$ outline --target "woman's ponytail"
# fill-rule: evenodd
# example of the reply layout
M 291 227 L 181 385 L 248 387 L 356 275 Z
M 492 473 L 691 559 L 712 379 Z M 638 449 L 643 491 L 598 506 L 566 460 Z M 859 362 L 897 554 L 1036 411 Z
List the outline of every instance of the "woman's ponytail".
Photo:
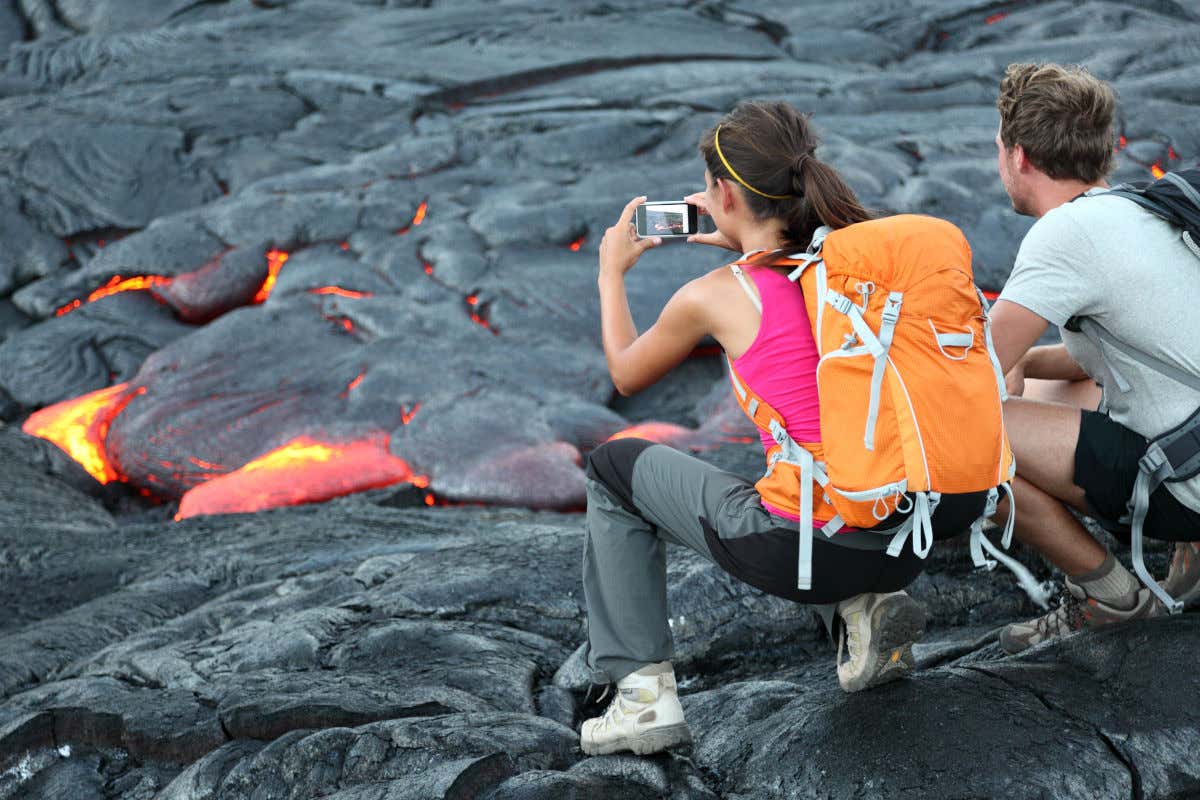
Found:
M 852 190 L 833 168 L 817 159 L 813 153 L 818 143 L 806 117 L 785 102 L 752 101 L 740 103 L 716 128 L 705 133 L 700 142 L 701 152 L 712 177 L 732 180 L 746 188 L 745 196 L 750 211 L 760 219 L 778 218 L 784 220 L 784 233 L 789 247 L 802 249 L 808 246 L 816 229 L 824 225 L 837 229 L 872 218 Z

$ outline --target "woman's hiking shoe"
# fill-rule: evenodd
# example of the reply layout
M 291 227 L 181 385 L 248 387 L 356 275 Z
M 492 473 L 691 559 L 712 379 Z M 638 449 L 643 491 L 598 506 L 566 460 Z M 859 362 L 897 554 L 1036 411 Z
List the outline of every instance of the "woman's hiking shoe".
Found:
M 1137 591 L 1132 608 L 1124 610 L 1091 597 L 1068 578 L 1064 581 L 1066 588 L 1059 607 L 1038 618 L 1024 622 L 1011 624 L 1002 629 L 999 636 L 999 644 L 1008 654 L 1015 654 L 1044 641 L 1064 636 L 1079 630 L 1158 616 L 1164 613 L 1163 607 L 1149 589 L 1142 588 Z
M 1166 579 L 1161 582 L 1162 587 L 1175 599 L 1188 607 L 1196 605 L 1200 600 L 1200 542 L 1177 542 Z
M 589 755 L 602 755 L 627 750 L 642 755 L 660 752 L 674 746 L 691 742 L 692 738 L 679 701 L 674 673 L 669 661 L 646 666 L 618 681 L 614 698 L 603 715 L 586 721 L 582 724 L 580 737 L 582 750 Z
M 837 608 L 843 622 L 839 637 L 837 667 L 839 683 L 845 692 L 855 692 L 902 677 L 914 668 L 915 662 L 912 653 L 912 644 L 924 633 L 926 618 L 923 608 L 903 591 L 883 594 L 865 593 L 839 603 Z M 848 657 L 843 661 L 843 645 Z

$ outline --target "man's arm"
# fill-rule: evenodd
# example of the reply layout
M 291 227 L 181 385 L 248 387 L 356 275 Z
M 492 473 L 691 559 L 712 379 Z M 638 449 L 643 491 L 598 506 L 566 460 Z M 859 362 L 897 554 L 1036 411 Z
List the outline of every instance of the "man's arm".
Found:
M 1028 351 L 1022 360 L 1023 374 L 1025 378 L 1074 381 L 1089 379 L 1090 377 L 1071 356 L 1063 344 L 1033 347 Z
M 1000 298 L 991 309 L 992 328 L 991 333 L 994 347 L 1003 372 L 1007 374 L 1023 359 L 1043 333 L 1050 322 L 1044 318 L 1019 304 Z

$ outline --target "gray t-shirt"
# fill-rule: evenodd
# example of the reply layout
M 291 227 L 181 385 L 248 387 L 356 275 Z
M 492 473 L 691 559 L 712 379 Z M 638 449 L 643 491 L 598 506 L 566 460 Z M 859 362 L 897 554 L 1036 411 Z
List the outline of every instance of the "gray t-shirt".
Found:
M 1085 336 L 1062 328 L 1072 316 L 1089 316 L 1128 345 L 1200 376 L 1200 262 L 1180 238 L 1180 231 L 1127 199 L 1105 195 L 1103 189 L 1091 189 L 1087 196 L 1053 209 L 1037 221 L 1021 243 L 1012 274 L 999 297 L 1021 305 L 1060 327 L 1063 343 L 1076 362 L 1104 388 L 1104 406 L 1113 420 L 1148 438 L 1163 434 L 1187 418 L 1200 406 L 1200 392 L 1154 372 L 1109 346 L 1104 354 L 1130 385 L 1129 392 L 1121 392 L 1109 373 L 1099 349 Z M 1200 476 L 1189 481 L 1167 484 L 1169 491 L 1188 508 L 1200 511 Z

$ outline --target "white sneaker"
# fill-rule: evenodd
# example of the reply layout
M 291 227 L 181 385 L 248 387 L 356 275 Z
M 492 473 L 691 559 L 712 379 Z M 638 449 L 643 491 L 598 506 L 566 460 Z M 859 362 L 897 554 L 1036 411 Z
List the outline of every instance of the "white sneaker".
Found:
M 912 643 L 924 633 L 926 617 L 924 609 L 903 591 L 884 594 L 865 593 L 839 603 L 837 609 L 843 622 L 839 639 L 837 668 L 839 683 L 845 692 L 854 692 L 902 677 L 914 668 L 915 662 L 912 653 Z M 849 657 L 842 659 L 843 644 Z
M 679 701 L 672 663 L 664 661 L 646 666 L 618 681 L 614 698 L 603 715 L 583 722 L 580 737 L 582 750 L 589 755 L 601 755 L 628 750 L 640 755 L 657 753 L 679 744 L 690 743 L 692 738 Z

